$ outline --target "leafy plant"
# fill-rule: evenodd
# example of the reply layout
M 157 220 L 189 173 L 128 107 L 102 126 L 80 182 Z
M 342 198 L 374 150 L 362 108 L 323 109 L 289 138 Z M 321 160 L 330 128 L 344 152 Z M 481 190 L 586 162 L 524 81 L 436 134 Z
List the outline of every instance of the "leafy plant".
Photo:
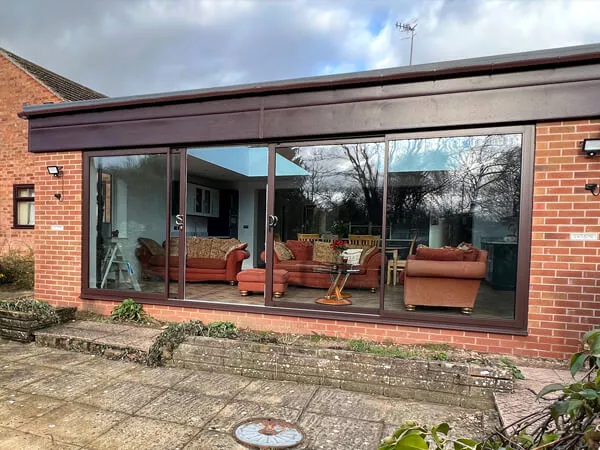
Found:
M 519 368 L 507 357 L 502 357 L 499 362 L 508 368 L 515 379 L 519 379 L 521 380 L 525 379 L 525 377 Z
M 205 326 L 201 321 L 189 321 L 191 322 L 170 323 L 167 327 L 155 340 L 148 353 L 148 364 L 151 366 L 157 366 L 161 365 L 164 359 L 169 359 L 174 349 L 183 342 L 186 336 L 201 336 Z
M 131 298 L 129 298 L 124 300 L 121 304 L 114 307 L 112 311 L 110 316 L 111 320 L 116 321 L 126 321 L 138 323 L 148 323 L 148 317 L 147 313 L 143 309 L 143 305 L 137 303 Z
M 455 440 L 449 438 L 448 434 L 451 428 L 447 423 L 442 423 L 436 426 L 430 428 L 419 425 L 415 422 L 408 421 L 404 423 L 395 431 L 393 435 L 384 439 L 378 450 L 442 450 L 451 446 L 456 450 L 475 450 L 480 448 L 478 443 L 473 440 L 465 438 L 459 438 Z
M 203 328 L 201 332 L 203 336 L 209 337 L 226 338 L 233 338 L 237 337 L 239 330 L 233 323 L 229 322 L 224 322 L 220 321 L 210 323 Z

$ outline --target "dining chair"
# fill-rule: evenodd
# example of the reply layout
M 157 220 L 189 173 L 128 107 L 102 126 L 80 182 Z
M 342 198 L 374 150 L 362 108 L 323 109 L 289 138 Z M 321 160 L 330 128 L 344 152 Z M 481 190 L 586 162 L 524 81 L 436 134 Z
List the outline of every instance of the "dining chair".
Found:
M 394 249 L 392 252 L 392 259 L 388 260 L 387 269 L 387 285 L 389 285 L 393 275 L 393 284 L 395 287 L 397 283 L 398 273 L 405 269 L 407 260 L 406 259 L 400 260 L 398 258 L 398 250 Z M 413 253 L 417 238 L 416 233 L 411 241 L 407 257 Z
M 298 233 L 297 236 L 297 240 L 300 241 L 315 241 L 319 239 L 320 235 L 317 233 L 312 234 L 306 233 Z
M 381 236 L 373 235 L 356 235 L 350 234 L 348 237 L 348 242 L 350 246 L 371 247 L 379 247 L 381 242 Z

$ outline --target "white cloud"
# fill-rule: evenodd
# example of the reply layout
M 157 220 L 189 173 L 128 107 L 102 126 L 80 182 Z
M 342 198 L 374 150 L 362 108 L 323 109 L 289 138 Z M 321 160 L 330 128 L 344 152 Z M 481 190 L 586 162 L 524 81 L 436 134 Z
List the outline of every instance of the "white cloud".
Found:
M 414 64 L 595 42 L 600 42 L 600 29 L 597 24 L 600 13 L 600 0 L 485 0 L 371 0 L 126 0 L 104 0 L 100 2 L 82 2 L 78 0 L 30 0 L 26 2 L 0 0 L 0 45 L 48 68 L 110 95 L 126 95 L 309 76 L 408 64 L 410 42 L 395 26 L 396 21 L 419 20 L 414 45 Z

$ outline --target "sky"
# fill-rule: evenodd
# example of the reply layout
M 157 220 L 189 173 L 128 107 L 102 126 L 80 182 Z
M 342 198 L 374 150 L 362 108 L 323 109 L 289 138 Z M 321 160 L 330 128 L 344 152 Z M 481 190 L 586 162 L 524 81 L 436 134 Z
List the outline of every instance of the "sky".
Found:
M 59 0 L 0 0 L 0 46 L 27 59 L 109 96 L 125 96 L 305 77 L 409 65 L 410 37 L 398 28 L 397 23 L 416 24 L 412 64 L 417 64 L 594 43 L 600 43 L 600 0 Z

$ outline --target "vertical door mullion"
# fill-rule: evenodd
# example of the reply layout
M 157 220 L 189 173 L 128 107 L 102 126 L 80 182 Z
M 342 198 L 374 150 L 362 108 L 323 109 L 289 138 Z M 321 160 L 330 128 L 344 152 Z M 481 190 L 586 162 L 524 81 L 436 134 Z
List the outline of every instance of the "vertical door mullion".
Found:
M 167 174 L 166 181 L 167 179 L 166 191 L 167 195 L 166 216 L 165 226 L 166 230 L 165 251 L 165 269 L 164 286 L 166 298 L 169 298 L 170 294 L 169 278 L 170 264 L 169 256 L 170 248 L 170 238 L 171 220 L 170 220 L 172 208 L 172 173 L 171 175 L 172 166 L 173 148 L 167 148 L 167 162 L 166 166 Z
M 381 250 L 382 254 L 381 257 L 380 294 L 379 315 L 383 314 L 385 306 L 385 295 L 386 283 L 385 277 L 387 273 L 387 265 L 386 256 L 387 244 L 386 240 L 387 226 L 387 210 L 388 188 L 388 177 L 389 155 L 389 140 L 386 135 L 384 146 L 384 164 L 383 177 L 382 216 L 382 245 Z
M 185 299 L 186 270 L 186 228 L 187 224 L 186 215 L 186 208 L 187 204 L 186 200 L 187 190 L 187 148 L 182 148 L 180 151 L 180 168 L 179 201 L 179 212 L 183 217 L 183 228 L 179 231 L 178 248 L 178 281 L 178 299 Z
M 266 241 L 265 252 L 266 259 L 265 288 L 265 304 L 270 306 L 274 305 L 272 294 L 273 288 L 273 243 L 274 227 L 270 227 L 268 218 L 274 214 L 275 184 L 275 173 L 276 151 L 275 145 L 269 145 L 268 152 L 268 171 L 266 195 L 267 195 L 266 203 L 265 232 Z

